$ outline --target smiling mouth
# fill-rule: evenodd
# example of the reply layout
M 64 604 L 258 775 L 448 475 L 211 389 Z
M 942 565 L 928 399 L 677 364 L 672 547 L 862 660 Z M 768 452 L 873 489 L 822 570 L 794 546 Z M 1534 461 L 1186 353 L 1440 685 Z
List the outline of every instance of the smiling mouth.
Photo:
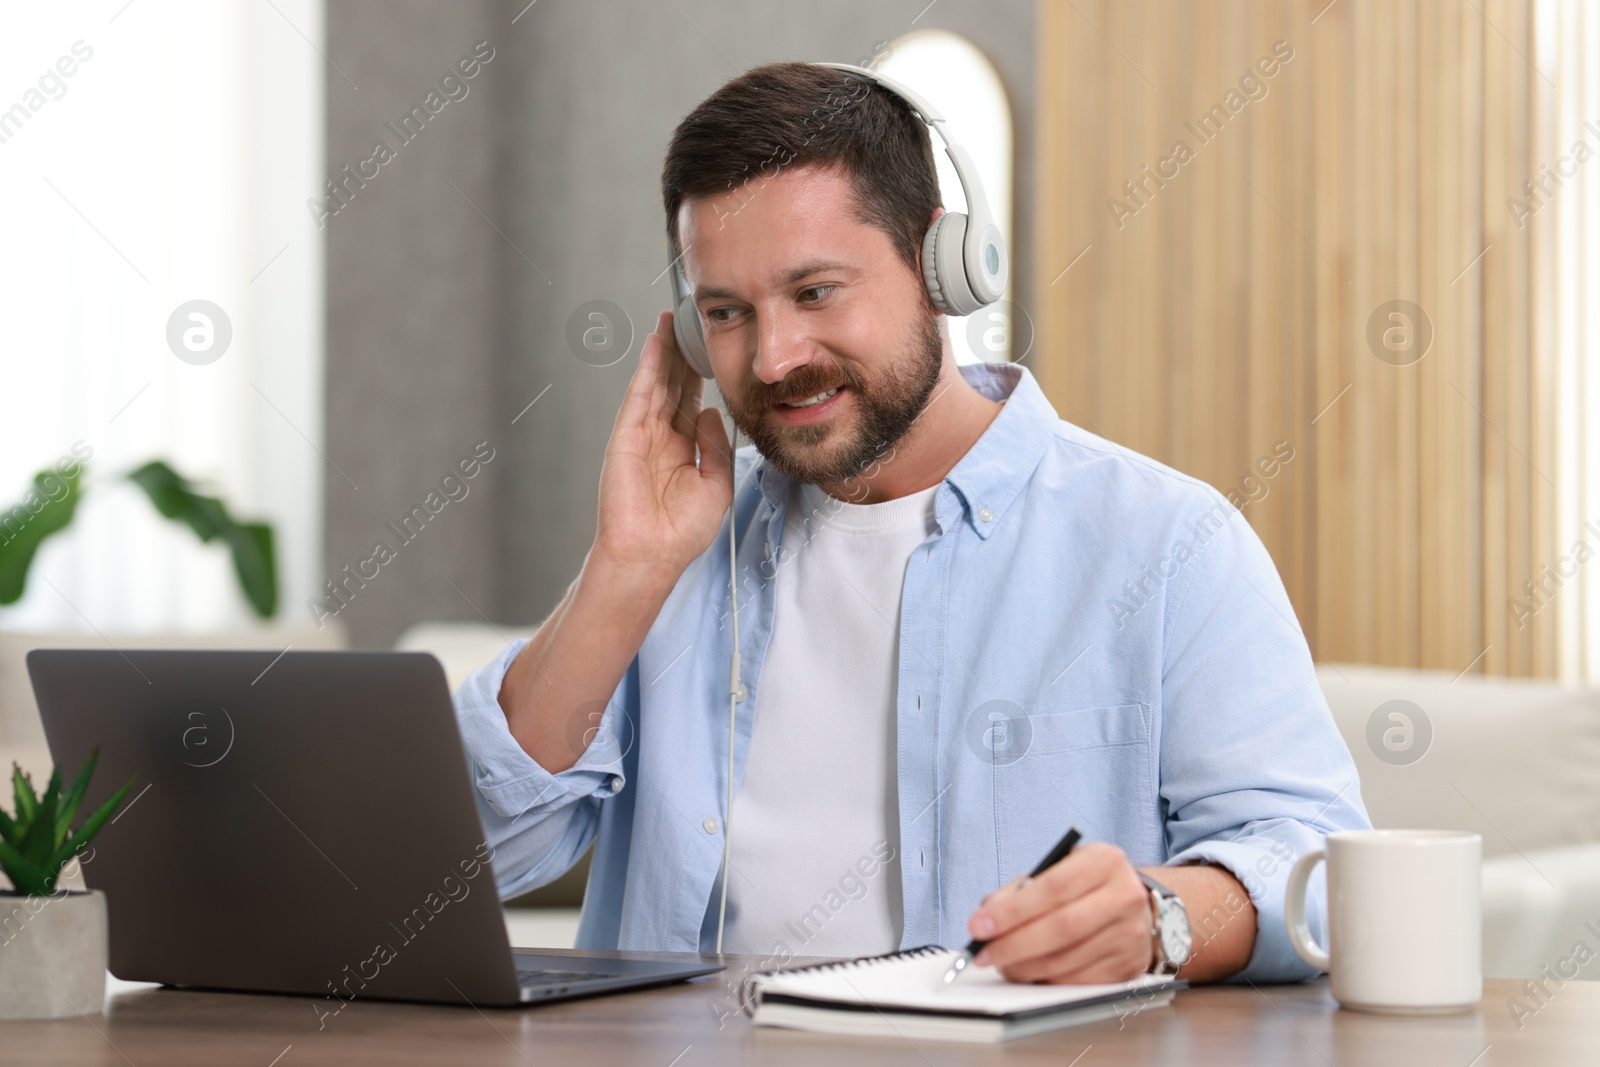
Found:
M 838 393 L 841 387 L 837 386 L 830 389 L 800 400 L 778 402 L 776 406 L 794 409 L 802 409 L 823 403 Z

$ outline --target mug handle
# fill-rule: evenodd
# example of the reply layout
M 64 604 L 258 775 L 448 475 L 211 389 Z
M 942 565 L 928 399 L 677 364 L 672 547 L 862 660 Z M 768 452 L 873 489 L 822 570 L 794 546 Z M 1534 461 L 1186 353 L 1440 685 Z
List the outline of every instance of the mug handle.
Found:
M 1291 870 L 1286 889 L 1285 918 L 1289 940 L 1297 953 L 1305 962 L 1323 971 L 1331 971 L 1331 960 L 1328 952 L 1317 945 L 1310 932 L 1305 913 L 1305 899 L 1309 878 L 1316 865 L 1325 860 L 1325 850 L 1319 849 L 1302 855 Z

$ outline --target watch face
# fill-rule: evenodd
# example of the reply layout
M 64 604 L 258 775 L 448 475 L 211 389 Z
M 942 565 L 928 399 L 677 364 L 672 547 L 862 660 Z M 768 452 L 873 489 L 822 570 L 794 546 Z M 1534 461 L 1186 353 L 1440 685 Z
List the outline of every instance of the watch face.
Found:
M 1168 961 L 1181 965 L 1189 959 L 1192 943 L 1191 931 L 1186 912 L 1180 899 L 1170 898 L 1162 901 L 1159 920 L 1159 932 L 1163 954 Z

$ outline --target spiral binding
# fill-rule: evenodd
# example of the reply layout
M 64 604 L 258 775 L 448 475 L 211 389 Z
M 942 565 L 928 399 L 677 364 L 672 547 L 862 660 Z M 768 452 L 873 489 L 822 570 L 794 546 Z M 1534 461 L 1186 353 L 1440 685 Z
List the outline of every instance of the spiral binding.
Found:
M 738 991 L 738 1001 L 745 1014 L 752 1014 L 759 1001 L 762 988 L 767 980 L 777 977 L 851 969 L 893 961 L 939 954 L 949 950 L 940 945 L 925 945 L 916 948 L 829 963 L 813 964 L 795 968 L 756 973 L 741 980 Z

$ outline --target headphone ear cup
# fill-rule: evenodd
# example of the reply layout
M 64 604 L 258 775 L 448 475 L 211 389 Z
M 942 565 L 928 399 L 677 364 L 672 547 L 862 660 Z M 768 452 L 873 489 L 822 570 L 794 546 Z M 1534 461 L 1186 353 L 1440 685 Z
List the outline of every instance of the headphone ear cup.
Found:
M 926 290 L 931 301 L 938 310 L 947 313 L 951 312 L 944 298 L 938 267 L 937 251 L 940 225 L 943 221 L 944 215 L 932 223 L 924 237 L 921 250 L 921 267 Z
M 702 378 L 714 379 L 697 309 L 691 296 L 685 296 L 674 310 L 673 322 L 678 348 L 691 368 Z
M 971 292 L 966 275 L 963 254 L 963 248 L 968 219 L 966 213 L 946 212 L 933 221 L 924 239 L 922 251 L 922 270 L 929 297 L 938 309 L 950 315 L 968 315 L 986 305 Z

